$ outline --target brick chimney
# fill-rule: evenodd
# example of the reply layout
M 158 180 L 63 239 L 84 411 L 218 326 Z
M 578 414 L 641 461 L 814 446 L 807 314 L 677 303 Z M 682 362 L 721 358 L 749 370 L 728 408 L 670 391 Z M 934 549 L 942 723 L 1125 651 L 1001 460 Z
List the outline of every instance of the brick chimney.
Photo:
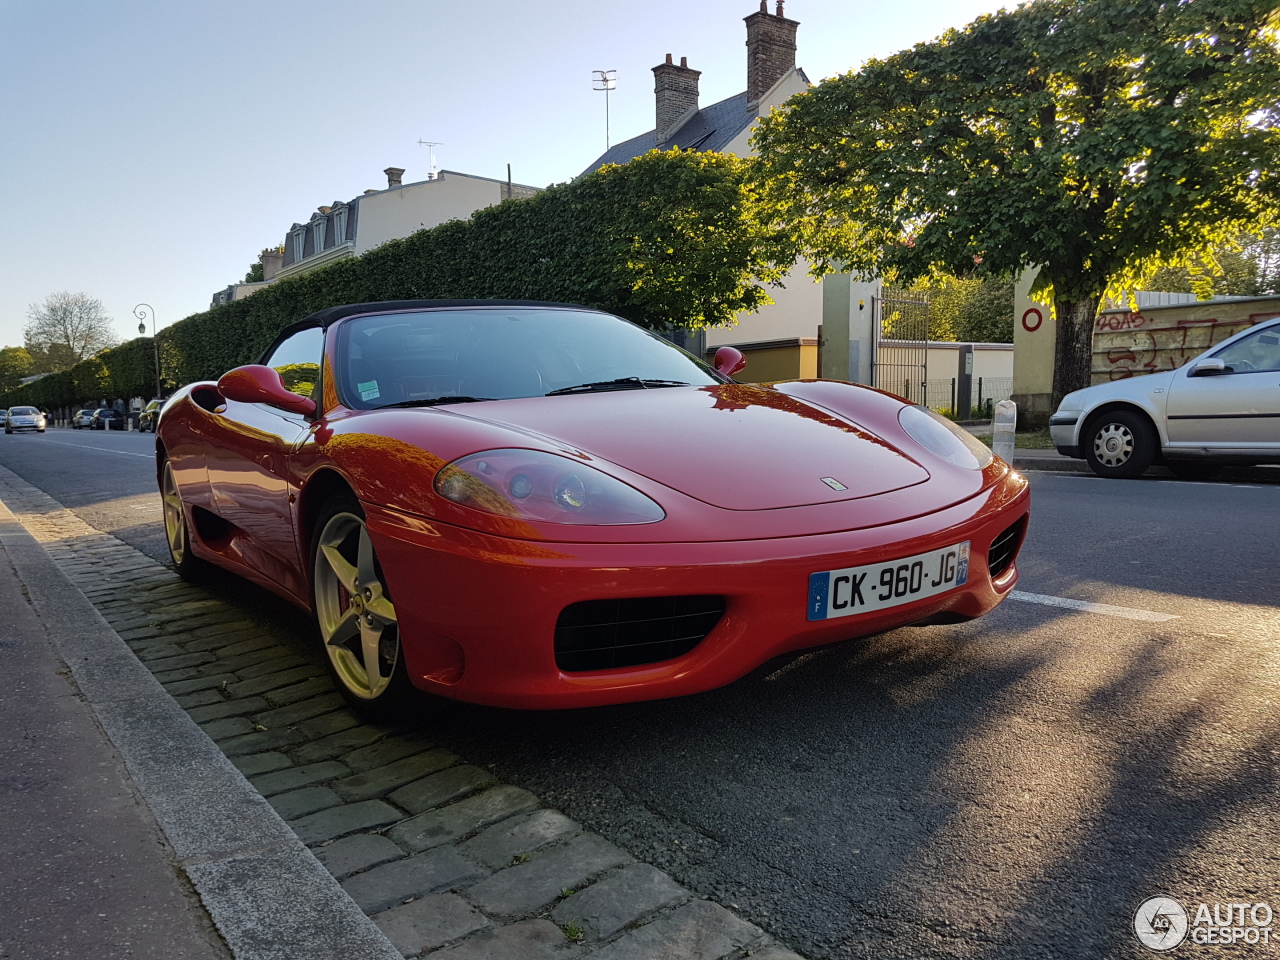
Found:
M 384 170 L 388 180 L 388 189 L 402 185 L 402 180 L 405 170 L 401 168 L 389 167 Z
M 657 147 L 663 147 L 678 128 L 678 124 L 689 112 L 698 110 L 700 71 L 689 68 L 686 57 L 682 57 L 678 66 L 673 63 L 672 55 L 668 53 L 665 62 L 653 68 L 655 79 L 656 128 L 655 133 Z
M 761 0 L 759 11 L 744 18 L 747 26 L 748 70 L 748 107 L 756 107 L 764 96 L 796 63 L 796 35 L 799 22 L 785 18 L 783 0 L 777 0 L 775 15 L 769 14 L 766 0 Z
M 263 250 L 260 256 L 263 267 L 264 280 L 271 280 L 278 274 L 283 265 L 284 255 L 283 249 L 275 248 L 268 248 Z

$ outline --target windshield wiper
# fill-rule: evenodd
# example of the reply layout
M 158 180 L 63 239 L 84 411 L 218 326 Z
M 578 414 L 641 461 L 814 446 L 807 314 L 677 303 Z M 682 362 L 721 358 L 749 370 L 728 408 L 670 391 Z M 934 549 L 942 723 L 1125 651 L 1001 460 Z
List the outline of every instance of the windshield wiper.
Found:
M 408 407 L 416 407 L 440 405 L 456 403 L 481 402 L 494 399 L 468 396 L 443 396 L 433 398 L 410 400 L 380 406 L 373 409 L 384 409 Z
M 587 383 L 558 389 L 548 392 L 545 396 L 552 396 L 586 392 L 634 389 L 645 389 L 660 387 L 689 386 L 688 382 L 656 379 L 644 379 L 636 377 L 626 377 L 612 380 Z

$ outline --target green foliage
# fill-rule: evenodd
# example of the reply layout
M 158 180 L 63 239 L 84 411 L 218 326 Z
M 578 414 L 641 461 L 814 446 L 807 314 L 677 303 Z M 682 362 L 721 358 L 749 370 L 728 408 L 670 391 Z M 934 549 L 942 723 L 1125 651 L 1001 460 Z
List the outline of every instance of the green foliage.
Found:
M 911 290 L 927 298 L 930 305 L 930 339 L 944 341 L 999 343 L 1011 343 L 1013 338 L 1013 283 L 987 277 L 958 278 L 943 275 L 916 283 Z
M 22 347 L 4 347 L 0 352 L 0 391 L 12 390 L 17 387 L 21 378 L 31 375 L 32 359 L 28 351 Z
M 1275 222 L 1280 201 L 1280 65 L 1271 18 L 1275 0 L 1031 0 L 841 77 L 828 80 L 764 120 L 755 135 L 760 185 L 774 221 L 799 230 L 818 272 L 841 268 L 913 281 L 939 269 L 962 276 L 976 270 L 1003 278 L 1041 264 L 1037 290 L 1054 298 L 1059 325 L 1054 393 L 1088 384 L 1093 309 L 1107 288 L 1127 287 L 1155 265 L 1177 263 L 1239 233 Z
M 760 197 L 745 175 L 745 162 L 730 155 L 654 150 L 622 166 L 615 165 L 526 199 L 509 201 L 477 212 L 468 221 L 454 221 L 381 246 L 363 256 L 272 284 L 252 296 L 188 317 L 158 332 L 163 378 L 172 385 L 217 377 L 233 367 L 256 359 L 282 328 L 319 309 L 340 304 L 423 298 L 508 298 L 570 302 L 607 310 L 649 328 L 700 328 L 730 323 L 738 313 L 771 302 L 762 284 L 778 284 L 798 252 L 791 233 L 766 227 L 757 214 Z M 150 393 L 151 340 L 139 339 L 109 351 L 38 391 L 47 406 L 69 406 L 101 395 L 128 396 Z M 23 391 L 11 391 L 0 402 L 35 402 Z
M 1191 255 L 1184 266 L 1167 266 L 1157 269 L 1143 285 L 1144 289 L 1171 292 L 1194 293 L 1202 299 L 1218 296 L 1259 296 L 1280 294 L 1280 231 L 1272 229 L 1258 235 L 1245 237 L 1202 253 Z
M 260 260 L 251 265 L 244 279 L 245 283 L 261 282 L 265 279 L 264 274 L 264 267 L 262 261 Z
M 46 344 L 30 344 L 25 348 L 31 360 L 29 375 L 67 370 L 78 362 L 80 358 L 71 346 L 65 343 L 55 342 Z
M 320 368 L 318 364 L 312 363 L 298 363 L 276 367 L 286 388 L 295 393 L 309 397 L 313 394 L 319 377 Z

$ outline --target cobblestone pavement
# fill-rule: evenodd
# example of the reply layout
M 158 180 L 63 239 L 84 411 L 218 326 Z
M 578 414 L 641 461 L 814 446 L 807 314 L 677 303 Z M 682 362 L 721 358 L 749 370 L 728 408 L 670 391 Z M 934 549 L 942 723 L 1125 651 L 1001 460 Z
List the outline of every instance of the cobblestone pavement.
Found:
M 754 925 L 718 904 L 697 897 L 665 874 L 550 808 L 526 790 L 497 782 L 490 773 L 435 745 L 428 730 L 365 722 L 344 706 L 317 654 L 271 635 L 236 609 L 112 536 L 99 532 L 18 476 L 0 467 L 0 498 L 44 547 L 160 682 L 268 801 L 403 955 L 472 960 L 534 960 L 583 956 L 608 960 L 712 960 L 750 956 L 762 960 L 800 960 Z

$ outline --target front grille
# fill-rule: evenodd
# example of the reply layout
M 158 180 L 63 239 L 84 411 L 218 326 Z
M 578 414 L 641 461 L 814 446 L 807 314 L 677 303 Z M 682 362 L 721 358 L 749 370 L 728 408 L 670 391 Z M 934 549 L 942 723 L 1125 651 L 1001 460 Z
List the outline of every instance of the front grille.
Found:
M 1026 524 L 1026 518 L 1022 517 L 1005 530 L 994 540 L 988 552 L 988 566 L 991 578 L 995 579 L 1005 572 L 1012 564 L 1021 545 Z
M 584 601 L 567 606 L 558 617 L 554 642 L 557 667 L 566 672 L 601 670 L 650 664 L 679 657 L 691 651 L 717 624 L 726 609 L 723 596 L 697 595 Z

